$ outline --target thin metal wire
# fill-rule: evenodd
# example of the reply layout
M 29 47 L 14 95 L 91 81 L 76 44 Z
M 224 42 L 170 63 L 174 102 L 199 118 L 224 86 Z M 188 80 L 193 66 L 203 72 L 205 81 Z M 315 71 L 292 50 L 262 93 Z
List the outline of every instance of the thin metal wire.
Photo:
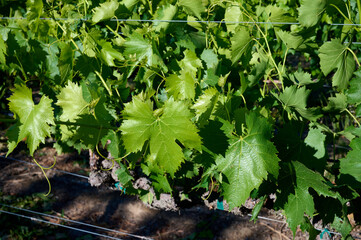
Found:
M 275 222 L 284 224 L 288 224 L 286 222 L 279 220 L 265 217 L 261 216 L 257 216 L 258 220 L 259 219 Z M 343 235 L 337 232 L 330 231 L 328 232 L 335 235 L 339 235 L 341 236 Z M 322 232 L 325 229 L 314 228 L 317 230 Z M 250 217 L 254 216 L 251 214 L 246 215 Z
M 30 210 L 14 207 L 9 205 L 3 204 L 0 203 L 0 205 L 5 206 L 10 208 L 14 208 L 20 210 L 36 214 L 42 215 L 59 219 L 66 221 L 75 223 L 100 229 L 107 231 L 109 231 L 136 237 L 143 239 L 152 239 L 141 236 L 133 235 L 128 233 L 122 232 L 115 230 L 105 228 L 94 225 L 89 224 L 59 217 L 42 213 L 37 212 Z M 264 220 L 276 222 L 286 224 L 286 222 L 279 220 L 269 218 L 261 216 L 257 216 L 257 218 Z M 53 170 L 58 171 L 67 174 L 76 176 L 78 176 L 76 177 L 89 178 L 82 175 L 75 174 L 68 172 L 60 170 L 55 169 Z M 31 163 L 21 160 L 12 158 L 8 158 L 1 156 L 0 157 L 1 158 L 17 161 L 32 165 L 37 165 L 32 163 Z M 332 234 L 341 236 L 341 234 L 337 232 L 328 231 Z M 323 229 L 322 229 L 314 228 L 319 231 L 323 231 Z M 250 217 L 254 216 L 251 214 L 246 215 Z
M 89 231 L 77 228 L 64 225 L 48 221 L 32 217 L 24 215 L 6 211 L 4 210 L 0 210 L 0 213 L 4 213 L 24 218 L 29 219 L 32 221 L 40 222 L 49 224 L 61 227 L 66 228 L 73 230 L 82 232 L 97 236 L 102 237 L 104 237 L 110 239 L 118 240 L 122 240 L 122 239 L 114 237 Z
M 115 19 L 113 18 L 109 20 L 111 21 L 134 22 L 156 22 L 179 23 L 204 23 L 208 24 L 212 23 L 223 24 L 262 24 L 285 25 L 300 25 L 300 23 L 298 22 L 266 22 L 258 21 L 254 22 L 250 21 L 235 21 L 213 20 L 189 20 L 173 19 L 169 20 L 153 19 Z M 44 20 L 67 21 L 87 21 L 91 19 L 85 18 L 80 18 L 76 19 L 68 18 L 39 18 L 40 20 Z M 327 24 L 327 25 L 336 26 L 361 26 L 361 24 L 353 24 L 335 23 Z M 0 17 L 1 20 L 22 20 L 27 19 L 26 17 Z
M 54 168 L 52 168 L 52 170 L 66 174 L 78 177 L 83 178 L 88 180 L 89 178 L 89 177 L 82 175 L 77 174 L 65 171 Z M 8 157 L 0 156 L 0 158 L 2 158 L 6 160 L 10 160 L 24 163 L 31 165 L 37 166 L 35 165 L 37 164 L 29 162 L 22 160 Z
M 30 210 L 17 207 L 5 204 L 0 203 L 1 206 L 5 206 L 6 207 L 15 209 L 31 213 L 43 216 L 45 216 L 58 219 L 61 220 L 73 223 L 90 227 L 96 228 L 102 230 L 116 233 L 133 237 L 141 239 L 153 240 L 150 238 L 125 232 L 115 230 L 102 227 L 86 223 L 60 217 L 43 213 Z

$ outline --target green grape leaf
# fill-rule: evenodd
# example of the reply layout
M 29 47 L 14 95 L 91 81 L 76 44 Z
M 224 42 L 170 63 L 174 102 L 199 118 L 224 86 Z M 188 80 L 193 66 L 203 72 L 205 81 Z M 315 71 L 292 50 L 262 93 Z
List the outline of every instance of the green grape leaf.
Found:
M 294 33 L 281 30 L 277 30 L 276 33 L 287 47 L 291 49 L 298 49 L 305 41 L 305 40 L 301 35 L 295 34 Z
M 290 80 L 296 84 L 300 86 L 302 86 L 315 83 L 311 78 L 311 74 L 310 74 L 306 72 L 301 71 L 299 72 L 295 72 L 294 74 L 290 75 Z
M 205 90 L 203 94 L 199 97 L 192 107 L 196 112 L 196 120 L 199 124 L 201 128 L 202 127 L 206 124 L 207 124 L 213 112 L 218 101 L 219 92 L 214 88 L 210 88 Z
M 88 113 L 88 108 L 87 110 L 88 103 L 84 100 L 83 96 L 82 89 L 77 83 L 73 83 L 69 81 L 68 80 L 68 84 L 65 87 L 61 89 L 60 93 L 57 96 L 58 101 L 55 104 L 61 107 L 63 112 L 62 113 L 60 117 L 61 122 L 62 121 L 74 121 L 79 115 Z
M 201 15 L 203 11 L 204 13 L 206 9 L 205 8 L 202 4 L 202 1 L 184 0 L 179 0 L 179 2 L 178 2 L 180 6 L 184 7 L 184 8 L 186 11 L 188 13 L 195 16 L 199 19 L 201 19 Z
M 361 69 L 355 72 L 356 77 L 351 80 L 349 89 L 346 92 L 347 98 L 347 102 L 350 104 L 360 104 L 361 102 L 361 83 L 360 78 L 361 80 Z
M 231 51 L 232 60 L 232 64 L 234 64 L 240 60 L 241 58 L 247 51 L 250 46 L 251 42 L 253 41 L 248 31 L 244 28 L 240 28 L 234 36 L 232 37 L 231 38 L 232 48 L 231 46 L 232 53 Z
M 83 95 L 82 87 L 80 87 L 77 83 L 73 83 L 68 81 L 67 85 L 63 88 L 62 88 L 60 92 L 57 96 L 58 101 L 55 103 L 62 108 L 62 113 L 60 116 L 60 121 L 67 121 L 74 122 L 80 115 L 88 113 L 88 103 L 84 100 Z M 74 126 L 60 125 L 60 129 L 62 134 L 62 140 L 66 140 L 74 135 Z
M 304 222 L 304 214 L 307 214 L 309 216 L 313 216 L 315 210 L 314 201 L 312 196 L 309 191 L 310 188 L 314 189 L 319 195 L 321 195 L 335 198 L 337 194 L 331 191 L 329 185 L 326 184 L 323 178 L 320 174 L 313 171 L 309 169 L 301 163 L 296 161 L 289 163 L 289 168 L 291 168 L 294 175 L 290 180 L 287 176 L 282 176 L 284 180 L 283 184 L 288 187 L 287 197 L 287 201 L 284 207 L 286 217 L 290 228 L 294 234 L 298 226 Z
M 133 33 L 127 40 L 124 44 L 125 49 L 124 52 L 124 57 L 131 60 L 134 58 L 137 64 L 143 60 L 145 59 L 148 67 L 149 66 L 157 65 L 163 66 L 164 64 L 157 51 L 157 50 L 154 45 L 150 40 L 146 39 L 145 39 L 138 33 Z
M 128 185 L 134 178 L 131 176 L 127 168 L 122 164 L 120 164 L 120 169 L 119 167 L 116 171 L 116 174 L 120 183 L 124 186 Z
M 320 63 L 322 72 L 327 76 L 333 69 L 338 68 L 332 80 L 332 84 L 340 90 L 343 90 L 347 88 L 349 81 L 353 74 L 355 67 L 355 61 L 352 54 L 348 51 L 347 46 L 343 45 L 339 39 L 332 39 L 331 42 L 327 42 L 322 45 L 319 50 Z
M 115 16 L 115 12 L 118 8 L 119 6 L 119 2 L 116 0 L 110 0 L 99 5 L 101 6 L 94 8 L 94 12 L 93 14 L 92 21 L 95 23 L 97 23 L 104 20 L 107 20 Z
M 293 86 L 285 88 L 284 92 L 280 94 L 279 98 L 284 105 L 289 108 L 289 107 L 293 107 L 297 109 L 305 109 L 307 105 L 307 98 L 310 93 L 310 90 L 307 90 L 306 87 L 296 88 L 298 87 L 293 85 Z
M 8 55 L 6 53 L 6 45 L 0 33 L 0 63 L 5 64 L 6 64 L 6 57 L 4 56 Z
M 39 19 L 42 13 L 43 7 L 43 1 L 41 0 L 27 0 L 26 4 L 27 8 L 27 12 L 26 16 L 28 21 L 34 20 Z
M 152 48 L 152 44 L 147 40 L 143 38 L 140 34 L 134 33 L 124 44 L 125 47 L 124 56 L 128 58 L 133 58 L 133 56 L 139 61 L 140 61 L 145 58 L 147 58 L 147 62 L 149 66 L 150 65 L 153 53 Z
M 111 43 L 109 42 L 105 42 L 105 41 L 100 43 L 101 47 L 101 50 L 99 55 L 102 60 L 109 66 L 114 67 L 115 65 L 114 60 L 123 61 L 124 59 L 123 55 L 120 52 L 113 48 Z
M 307 136 L 304 141 L 306 145 L 307 145 L 316 150 L 315 154 L 313 155 L 318 159 L 323 158 L 325 155 L 326 151 L 325 147 L 325 143 L 326 135 L 322 133 L 321 129 L 317 128 L 310 128 Z
M 14 142 L 16 142 L 16 146 L 21 140 L 25 139 L 26 142 L 30 151 L 32 157 L 34 152 L 40 144 L 40 142 L 44 143 L 46 137 L 50 137 L 50 125 L 55 125 L 54 120 L 54 116 L 53 109 L 51 106 L 52 100 L 45 96 L 42 96 L 39 103 L 35 105 L 32 98 L 32 94 L 31 90 L 24 85 L 15 85 L 15 89 L 13 90 L 13 94 L 8 98 L 9 102 L 9 108 L 15 115 L 18 120 L 18 133 L 17 139 L 9 139 L 10 142 L 13 142 L 11 146 L 14 146 Z M 7 155 L 11 153 L 8 151 Z M 13 133 L 12 136 L 16 136 Z
M 185 103 L 173 101 L 173 97 L 166 101 L 163 108 L 153 111 L 152 104 L 150 100 L 144 102 L 139 99 L 139 97 L 135 97 L 132 102 L 127 103 L 123 112 L 124 120 L 120 128 L 122 132 L 122 138 L 125 148 L 129 152 L 136 152 L 142 149 L 145 142 L 149 140 L 150 155 L 147 160 L 157 164 L 162 169 L 173 177 L 175 173 L 180 166 L 184 159 L 182 148 L 177 144 L 176 139 L 187 148 L 201 149 L 201 139 L 198 134 L 198 131 L 191 121 L 192 115 Z
M 95 149 L 95 147 L 101 140 L 104 136 L 108 134 L 110 126 L 97 120 L 93 115 L 89 114 L 83 114 L 85 115 L 80 115 L 75 121 L 76 129 L 72 136 L 71 142 L 72 141 L 77 141 L 81 142 L 82 146 L 88 149 Z
M 194 52 L 188 49 L 184 51 L 184 58 L 179 62 L 178 63 L 181 68 L 186 71 L 190 72 L 194 75 L 197 73 L 198 69 L 198 68 L 202 68 L 202 63 L 201 61 Z
M 8 148 L 7 156 L 14 150 L 21 139 L 19 139 L 19 128 L 21 124 L 20 124 L 18 120 L 14 125 L 10 126 L 10 128 L 6 131 L 6 135 L 8 138 L 8 144 L 7 148 Z
M 266 121 L 268 120 L 253 112 L 250 113 L 245 115 L 245 124 L 247 128 L 247 132 L 243 136 L 230 138 L 230 146 L 227 151 L 225 157 L 220 158 L 217 162 L 217 167 L 222 174 L 224 174 L 228 181 L 224 180 L 221 184 L 223 192 L 222 194 L 229 205 L 231 210 L 232 209 L 237 206 L 241 206 L 246 200 L 249 197 L 252 190 L 260 186 L 263 180 L 267 179 L 268 175 L 271 174 L 277 177 L 279 168 L 278 163 L 280 161 L 276 155 L 277 151 L 274 145 L 270 142 L 271 134 L 271 125 Z
M 122 0 L 122 4 L 124 4 L 124 5 L 128 10 L 132 10 L 133 8 L 140 0 Z
M 83 53 L 90 57 L 95 57 L 96 55 L 97 42 L 101 39 L 102 35 L 101 36 L 101 31 L 95 28 L 91 28 L 89 32 L 82 30 L 82 28 L 80 32 L 83 34 L 84 37 L 82 42 L 83 44 Z
M 300 129 L 305 129 L 306 127 L 305 121 L 291 121 L 280 128 L 279 128 L 275 137 L 274 141 L 279 153 L 278 155 L 280 159 L 288 159 L 300 162 L 310 169 L 315 170 L 319 172 L 323 172 L 325 168 L 326 164 L 326 158 L 322 155 L 325 150 L 325 141 L 321 132 L 317 130 L 312 126 L 308 132 L 308 136 L 304 139 L 303 131 L 300 131 Z M 316 144 L 315 141 L 321 141 Z
M 157 174 L 158 175 L 154 175 L 151 177 L 152 181 L 152 185 L 157 192 L 161 192 L 170 193 L 172 192 L 172 189 L 166 176 Z
M 141 150 L 145 142 L 151 137 L 152 129 L 151 130 L 152 125 L 156 120 L 155 116 L 153 116 L 153 109 L 152 104 L 150 100 L 143 102 L 137 97 L 135 97 L 132 102 L 126 104 L 123 113 L 125 121 L 124 120 L 120 128 L 122 132 L 122 139 L 124 143 L 125 149 L 129 152 L 137 152 Z
M 350 146 L 353 150 L 349 151 L 345 158 L 340 159 L 340 172 L 343 174 L 348 174 L 355 178 L 357 181 L 361 182 L 361 161 L 360 157 L 361 153 L 361 138 L 356 138 L 351 141 Z
M 73 66 L 73 62 L 74 56 L 71 45 L 69 44 L 62 44 L 60 48 L 61 51 L 60 56 L 58 61 L 58 65 L 61 78 L 61 83 L 64 83 L 66 80 L 71 79 L 71 74 Z
M 212 49 L 204 49 L 200 57 L 206 63 L 207 67 L 207 69 L 214 68 L 216 68 L 218 64 L 219 61 L 217 56 Z
M 224 20 L 226 23 L 227 30 L 228 34 L 230 32 L 235 33 L 236 28 L 239 24 L 234 22 L 239 22 L 243 21 L 243 16 L 240 6 L 235 5 L 231 4 L 233 5 L 227 7 L 225 11 L 225 15 Z
M 278 96 L 274 93 L 272 93 L 276 98 L 282 102 L 286 111 L 294 118 L 298 119 L 294 114 L 292 110 L 293 108 L 303 117 L 307 119 L 312 121 L 316 121 L 316 120 L 323 115 L 319 115 L 319 109 L 315 108 L 306 108 L 308 95 L 310 94 L 311 90 L 307 90 L 306 87 L 297 88 L 296 84 L 291 86 L 292 87 L 286 87 L 282 93 Z
M 124 155 L 124 150 L 121 143 L 120 138 L 115 130 L 110 130 L 101 140 L 103 146 L 106 146 L 108 151 L 114 159 L 115 158 L 119 158 L 120 155 Z
M 282 8 L 272 5 L 268 5 L 266 8 L 266 12 L 267 10 L 270 14 L 269 21 L 275 23 L 281 23 L 281 24 L 285 22 L 289 23 L 291 22 L 295 22 L 296 20 L 294 17 L 290 16 L 288 12 Z M 273 24 L 276 25 L 278 24 Z
M 328 105 L 322 109 L 325 111 L 344 111 L 347 107 L 347 96 L 342 93 L 336 93 L 335 97 L 329 97 L 328 100 Z
M 305 26 L 306 27 L 310 27 L 314 26 L 319 22 L 322 17 L 324 12 L 325 12 L 328 5 L 329 0 L 303 0 L 301 4 L 300 8 L 298 8 L 299 13 L 299 17 L 298 19 L 301 25 Z
M 180 75 L 178 76 L 174 74 L 171 75 L 166 78 L 166 88 L 168 93 L 176 99 L 194 99 L 195 95 L 195 80 L 192 74 L 188 71 L 182 70 Z
M 171 5 L 172 4 L 168 4 L 164 5 L 160 8 L 157 11 L 154 16 L 154 19 L 160 20 L 161 21 L 154 22 L 153 29 L 158 32 L 162 30 L 166 31 L 167 30 L 169 26 L 169 22 L 168 21 L 173 19 L 178 10 L 177 6 Z
M 337 216 L 335 216 L 333 223 L 332 222 L 331 227 L 336 229 L 336 231 L 342 234 L 343 239 L 352 239 L 352 237 L 349 237 L 350 235 L 351 230 L 352 232 L 353 227 L 350 223 L 350 222 L 344 219 L 340 218 Z
M 47 77 L 48 77 L 55 80 L 57 84 L 61 84 L 63 82 L 59 82 L 58 76 L 60 76 L 60 73 L 58 65 L 59 65 L 59 59 L 58 55 L 59 53 L 59 49 L 57 44 L 52 44 L 49 46 L 45 48 L 47 49 L 43 49 L 47 52 L 46 61 Z

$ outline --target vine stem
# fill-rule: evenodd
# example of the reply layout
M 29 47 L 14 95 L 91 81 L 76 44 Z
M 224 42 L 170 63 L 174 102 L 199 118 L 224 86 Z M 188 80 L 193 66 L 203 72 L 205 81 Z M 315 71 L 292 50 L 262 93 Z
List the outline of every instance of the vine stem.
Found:
M 106 83 L 102 76 L 101 75 L 98 71 L 95 71 L 96 75 L 99 77 L 103 84 L 106 89 L 111 97 L 113 96 L 113 95 L 109 87 Z
M 361 4 L 360 0 L 357 0 L 358 9 L 359 13 L 359 22 L 361 25 Z
M 82 123 L 71 122 L 67 121 L 68 122 L 60 121 L 54 121 L 56 125 L 60 125 L 75 126 L 79 126 L 93 128 L 100 129 L 98 128 L 109 129 L 117 130 L 119 128 L 117 127 L 107 126 L 97 125 Z M 4 119 L 0 119 L 0 122 L 9 123 L 14 123 L 18 121 L 15 119 L 10 119 L 6 118 Z
M 344 111 L 345 111 L 353 118 L 356 123 L 357 123 L 358 127 L 361 127 L 361 124 L 360 123 L 354 115 L 346 108 Z
M 353 22 L 350 18 L 346 17 L 343 13 L 336 5 L 332 4 L 329 5 L 332 6 L 343 16 L 345 20 L 347 20 L 351 23 L 353 24 Z M 361 0 L 357 0 L 358 2 Z
M 253 18 L 248 14 L 246 9 L 242 6 L 241 6 L 246 13 L 244 14 L 247 15 L 254 23 L 255 21 L 255 25 L 264 39 L 267 47 L 267 54 L 269 58 L 270 58 L 272 63 L 276 69 L 279 76 L 279 78 L 281 82 L 282 90 L 284 90 L 283 78 L 282 74 L 275 61 L 273 57 L 272 56 L 271 47 L 270 49 L 269 43 L 265 34 L 260 27 Z M 260 44 L 259 41 L 258 44 Z
M 356 61 L 359 67 L 361 67 L 360 63 L 355 53 L 348 47 L 347 49 L 354 57 L 354 58 Z

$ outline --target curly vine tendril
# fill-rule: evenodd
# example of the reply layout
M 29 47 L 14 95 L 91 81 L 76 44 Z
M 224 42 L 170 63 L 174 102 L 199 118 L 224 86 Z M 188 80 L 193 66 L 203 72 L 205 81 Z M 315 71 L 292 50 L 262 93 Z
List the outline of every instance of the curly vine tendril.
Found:
M 47 181 L 49 186 L 49 189 L 47 193 L 45 194 L 44 195 L 44 196 L 48 196 L 50 194 L 51 190 L 51 184 L 49 179 L 46 174 L 44 170 L 48 170 L 54 167 L 56 163 L 56 156 L 54 156 L 54 164 L 53 162 L 52 166 L 48 167 L 44 167 L 39 164 L 33 156 L 33 160 L 36 164 L 41 170 Z
M 104 156 L 100 153 L 98 145 L 99 145 L 100 135 L 102 130 L 102 126 L 101 125 L 98 135 L 97 144 L 95 146 L 96 150 L 99 155 L 100 156 L 105 159 L 109 161 L 112 161 L 112 166 L 110 168 L 106 169 L 101 168 L 102 171 L 108 171 L 112 170 L 115 164 L 115 161 L 124 159 L 126 157 L 131 153 L 128 153 L 125 155 L 121 157 L 112 159 L 109 158 Z

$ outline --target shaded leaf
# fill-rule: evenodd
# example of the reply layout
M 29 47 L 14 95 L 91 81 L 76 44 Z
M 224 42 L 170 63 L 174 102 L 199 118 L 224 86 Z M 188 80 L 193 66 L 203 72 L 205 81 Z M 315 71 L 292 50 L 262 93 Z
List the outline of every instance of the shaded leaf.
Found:
M 69 79 L 71 79 L 72 74 L 73 62 L 74 56 L 72 48 L 70 44 L 62 44 L 60 47 L 60 56 L 58 61 L 58 65 L 61 78 L 61 82 L 63 83 Z
M 361 76 L 361 70 L 359 70 L 355 72 L 356 77 L 351 80 L 349 89 L 346 91 L 347 101 L 348 103 L 353 104 L 360 104 L 361 102 L 361 80 L 360 82 Z
M 232 48 L 231 56 L 232 54 L 232 64 L 234 64 L 240 60 L 241 58 L 246 52 L 250 46 L 252 41 L 252 39 L 248 31 L 244 28 L 240 28 L 235 35 L 231 38 Z
M 345 158 L 340 159 L 340 172 L 343 174 L 348 174 L 355 178 L 357 181 L 361 182 L 361 157 L 360 159 L 361 153 L 361 138 L 356 138 L 351 141 L 350 146 L 352 149 L 347 155 Z
M 4 56 L 8 55 L 6 53 L 6 45 L 0 33 L 0 63 L 5 64 L 6 64 L 6 57 Z
M 328 100 L 328 105 L 322 109 L 325 111 L 342 111 L 346 109 L 347 107 L 347 96 L 342 93 L 336 93 L 335 97 L 329 97 Z
M 302 86 L 315 83 L 311 78 L 311 74 L 307 73 L 308 72 L 298 71 L 300 72 L 296 72 L 292 75 L 290 75 L 290 80 L 296 84 L 300 86 Z
M 284 182 L 289 188 L 289 192 L 286 191 L 287 196 L 287 202 L 284 206 L 285 213 L 290 229 L 295 233 L 298 225 L 302 224 L 304 221 L 304 213 L 312 217 L 315 211 L 314 202 L 313 198 L 309 191 L 310 187 L 314 190 L 320 195 L 336 198 L 336 193 L 332 192 L 321 175 L 309 169 L 301 163 L 295 161 L 289 164 L 292 169 L 291 173 L 293 176 L 291 183 L 289 178 L 284 178 L 285 182 Z
M 300 7 L 299 9 L 298 7 L 299 15 L 298 19 L 301 24 L 302 25 L 306 27 L 311 27 L 315 25 L 319 22 L 323 15 L 323 14 L 326 10 L 329 1 L 327 0 L 303 0 Z
M 352 54 L 347 50 L 347 46 L 343 45 L 339 39 L 334 39 L 330 41 L 332 42 L 327 42 L 322 45 L 319 50 L 320 63 L 322 72 L 327 75 L 333 70 L 337 68 L 337 70 L 332 80 L 332 85 L 336 87 L 340 90 L 346 89 L 349 81 L 353 74 L 355 67 L 355 61 Z
M 286 108 L 293 107 L 297 109 L 305 109 L 307 105 L 307 100 L 309 93 L 310 95 L 310 90 L 308 90 L 304 87 L 298 88 L 296 86 L 292 86 L 290 87 L 286 87 L 284 91 L 284 92 L 279 95 L 279 98 Z
M 317 128 L 310 128 L 307 136 L 304 141 L 306 144 L 307 145 L 315 149 L 316 151 L 314 155 L 317 159 L 319 159 L 325 156 L 326 151 L 325 144 L 326 135 L 322 133 L 321 129 Z

